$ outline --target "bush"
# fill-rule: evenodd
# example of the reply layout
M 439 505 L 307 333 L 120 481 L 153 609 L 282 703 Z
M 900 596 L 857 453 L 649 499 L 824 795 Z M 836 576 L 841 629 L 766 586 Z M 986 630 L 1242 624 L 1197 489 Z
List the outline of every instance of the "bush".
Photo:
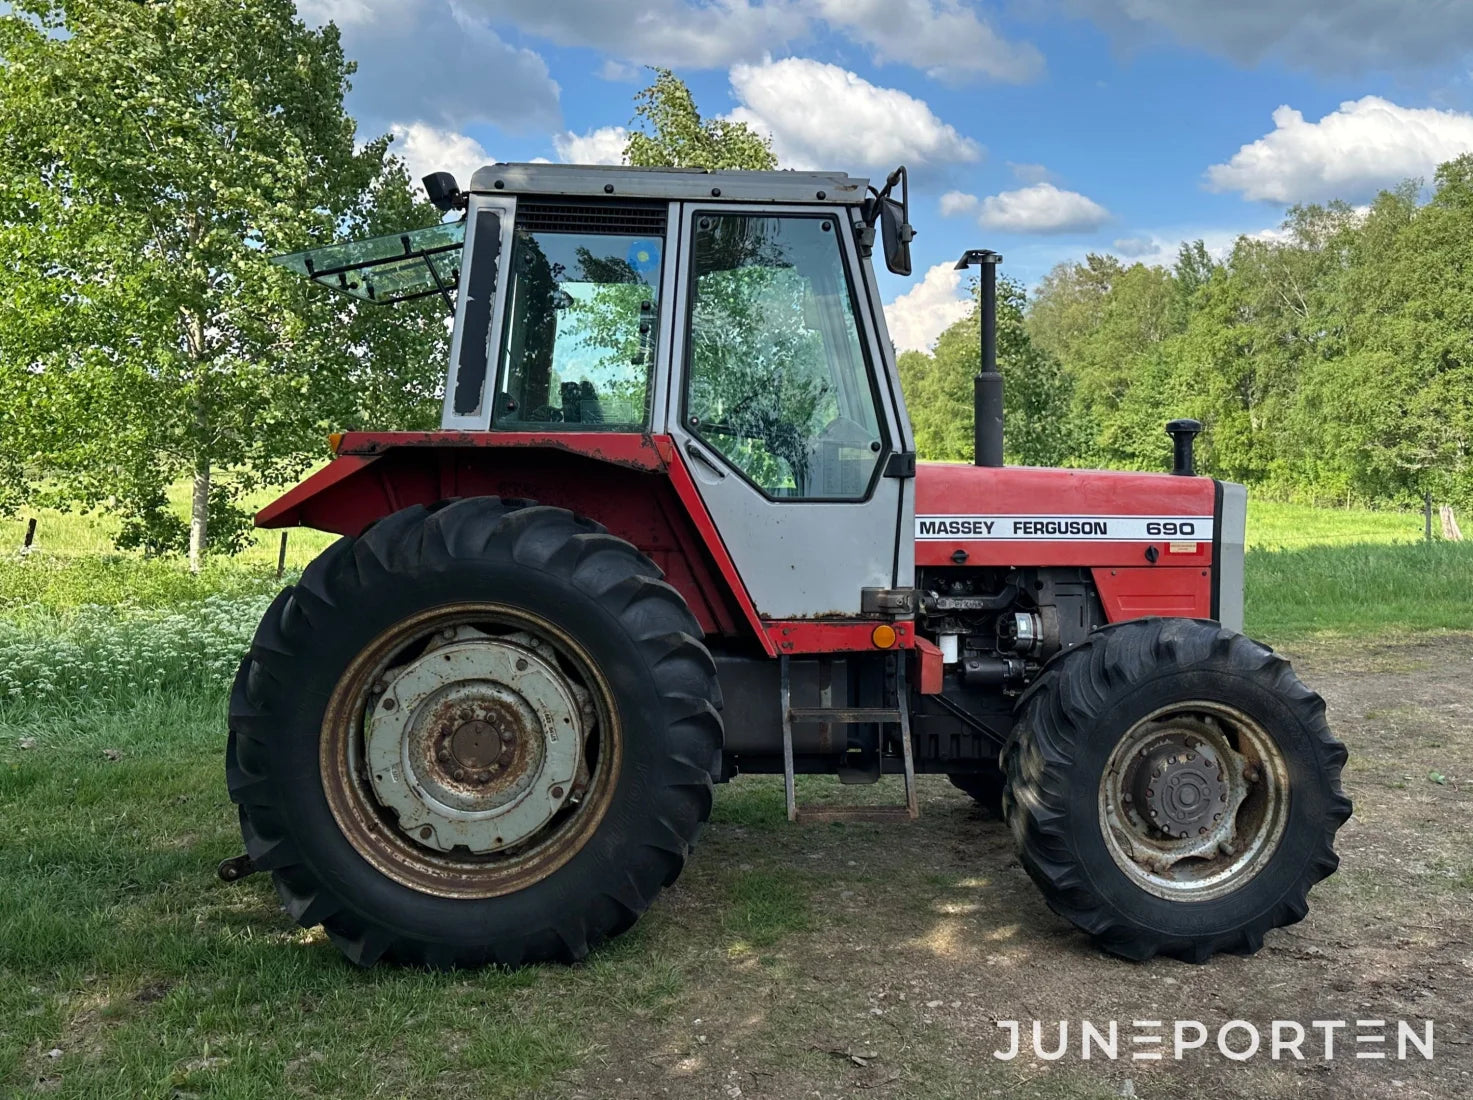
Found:
M 19 622 L 0 620 L 0 712 L 49 706 L 135 703 L 139 694 L 209 687 L 225 689 L 273 595 L 267 591 L 240 595 L 217 595 L 171 608 L 145 609 L 88 604 L 62 614 L 49 613 Z

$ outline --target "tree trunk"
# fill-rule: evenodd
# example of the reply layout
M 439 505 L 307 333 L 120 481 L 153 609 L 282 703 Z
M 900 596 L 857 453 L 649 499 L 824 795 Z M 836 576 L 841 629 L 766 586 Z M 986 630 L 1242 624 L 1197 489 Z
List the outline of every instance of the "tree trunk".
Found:
M 192 573 L 199 574 L 208 544 L 208 520 L 211 467 L 208 455 L 201 453 L 196 460 L 192 489 L 189 548 L 189 568 Z

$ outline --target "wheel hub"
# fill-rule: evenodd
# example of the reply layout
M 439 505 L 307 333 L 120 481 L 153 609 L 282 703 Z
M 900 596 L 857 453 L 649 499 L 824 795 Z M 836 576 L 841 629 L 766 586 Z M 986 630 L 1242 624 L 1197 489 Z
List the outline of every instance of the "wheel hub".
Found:
M 582 704 L 577 692 L 554 659 L 518 641 L 467 631 L 400 667 L 369 711 L 365 742 L 369 779 L 380 802 L 397 815 L 399 828 L 421 845 L 446 853 L 461 847 L 476 855 L 493 852 L 524 842 L 549 823 L 571 797 L 579 768 L 583 729 Z
M 515 739 L 510 730 L 499 730 L 486 721 L 476 719 L 460 725 L 448 739 L 445 747 L 447 754 L 457 767 L 479 773 L 495 767 L 502 756 L 503 739 L 509 744 Z
M 1192 701 L 1164 708 L 1135 725 L 1120 738 L 1107 763 L 1100 790 L 1101 825 L 1108 848 L 1118 867 L 1149 892 L 1166 898 L 1204 900 L 1234 890 L 1261 868 L 1278 843 L 1286 822 L 1288 777 L 1281 753 L 1260 726 L 1241 712 L 1218 702 Z
M 1201 835 L 1220 821 L 1229 793 L 1221 760 L 1209 744 L 1189 736 L 1169 735 L 1153 748 L 1149 748 L 1134 772 L 1132 791 L 1136 804 L 1143 807 L 1151 825 L 1167 836 L 1180 839 Z

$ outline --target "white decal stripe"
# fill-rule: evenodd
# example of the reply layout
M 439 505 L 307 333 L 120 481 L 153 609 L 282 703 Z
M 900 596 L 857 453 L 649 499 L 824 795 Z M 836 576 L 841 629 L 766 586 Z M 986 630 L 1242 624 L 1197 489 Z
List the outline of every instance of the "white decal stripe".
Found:
M 1214 536 L 1214 517 L 1208 516 L 1001 515 L 917 515 L 916 520 L 917 541 L 1144 541 L 1157 540 L 1209 542 Z

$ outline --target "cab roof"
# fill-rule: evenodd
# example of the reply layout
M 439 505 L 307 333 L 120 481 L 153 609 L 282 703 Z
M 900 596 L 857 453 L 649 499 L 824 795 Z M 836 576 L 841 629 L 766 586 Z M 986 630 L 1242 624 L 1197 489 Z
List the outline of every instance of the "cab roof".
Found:
M 868 180 L 831 172 L 716 170 L 683 168 L 508 163 L 487 165 L 474 173 L 468 190 L 473 193 L 497 193 L 521 195 L 633 198 L 665 200 L 795 203 L 861 204 L 868 194 Z

